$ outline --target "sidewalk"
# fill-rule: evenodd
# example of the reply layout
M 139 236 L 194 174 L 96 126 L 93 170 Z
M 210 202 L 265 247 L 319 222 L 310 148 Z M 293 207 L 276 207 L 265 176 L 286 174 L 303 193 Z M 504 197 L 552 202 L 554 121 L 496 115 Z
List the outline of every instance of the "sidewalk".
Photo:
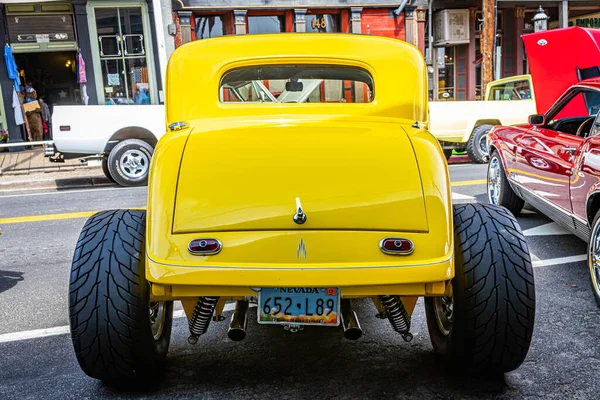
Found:
M 87 165 L 87 163 L 82 163 L 77 159 L 67 160 L 63 163 L 52 163 L 48 158 L 44 157 L 43 149 L 18 152 L 4 152 L 0 153 L 0 176 L 13 175 L 28 175 L 34 173 L 42 173 L 66 171 L 72 171 L 76 169 L 84 169 L 95 168 Z
M 76 188 L 107 185 L 111 183 L 104 175 L 100 165 L 79 161 L 79 159 L 67 160 L 63 163 L 54 163 L 44 156 L 42 149 L 19 152 L 6 152 L 0 153 L 0 193 L 34 190 L 58 190 L 70 188 Z

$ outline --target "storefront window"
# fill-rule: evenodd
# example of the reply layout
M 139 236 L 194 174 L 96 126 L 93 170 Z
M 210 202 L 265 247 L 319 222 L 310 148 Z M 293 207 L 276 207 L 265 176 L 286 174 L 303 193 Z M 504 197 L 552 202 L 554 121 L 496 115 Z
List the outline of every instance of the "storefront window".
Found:
M 339 15 L 327 14 L 314 14 L 310 15 L 305 15 L 305 27 L 306 32 L 322 32 L 329 33 L 340 32 Z
M 195 32 L 197 40 L 216 37 L 224 36 L 226 33 L 226 16 L 218 15 L 211 15 L 207 16 L 199 16 L 195 18 Z
M 110 105 L 133 104 L 150 104 L 150 92 L 146 50 L 144 36 L 144 30 L 141 7 L 121 7 L 117 8 L 95 8 L 96 25 L 98 38 L 105 104 Z
M 285 31 L 283 16 L 272 15 L 274 16 L 248 16 L 248 33 L 252 34 L 269 33 L 279 33 Z
M 454 47 L 449 47 L 445 48 L 443 47 L 438 49 L 438 99 L 442 101 L 450 101 L 455 100 L 455 51 Z

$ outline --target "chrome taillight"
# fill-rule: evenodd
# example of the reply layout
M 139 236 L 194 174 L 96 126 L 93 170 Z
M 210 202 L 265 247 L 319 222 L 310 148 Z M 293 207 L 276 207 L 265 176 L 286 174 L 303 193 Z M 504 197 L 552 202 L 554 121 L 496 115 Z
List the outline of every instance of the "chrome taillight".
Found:
M 195 255 L 213 255 L 219 253 L 222 247 L 220 240 L 209 238 L 203 238 L 201 239 L 195 239 L 190 242 L 188 246 L 189 252 Z
M 396 255 L 406 255 L 410 254 L 414 251 L 414 247 L 413 242 L 409 240 L 404 238 L 384 238 L 380 243 L 380 247 L 381 251 L 387 254 Z

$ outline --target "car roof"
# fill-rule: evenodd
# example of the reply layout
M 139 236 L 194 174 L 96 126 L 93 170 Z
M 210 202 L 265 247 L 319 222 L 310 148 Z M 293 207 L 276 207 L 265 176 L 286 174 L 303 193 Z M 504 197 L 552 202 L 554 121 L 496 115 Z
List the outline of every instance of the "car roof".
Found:
M 219 99 L 220 78 L 229 70 L 249 66 L 300 64 L 336 65 L 360 68 L 370 73 L 374 82 L 374 100 L 366 105 L 353 104 L 351 113 L 355 115 L 386 116 L 422 122 L 427 121 L 427 72 L 423 56 L 417 48 L 403 41 L 395 39 L 369 35 L 324 33 L 279 33 L 275 34 L 258 34 L 236 35 L 193 41 L 177 48 L 170 57 L 167 69 L 166 102 L 168 123 L 215 117 L 227 117 L 235 115 L 264 115 L 280 113 L 293 114 L 306 114 L 309 107 L 313 113 L 344 113 L 351 109 L 347 103 L 321 103 L 318 109 L 314 104 L 266 104 L 246 103 L 234 105 L 221 103 Z

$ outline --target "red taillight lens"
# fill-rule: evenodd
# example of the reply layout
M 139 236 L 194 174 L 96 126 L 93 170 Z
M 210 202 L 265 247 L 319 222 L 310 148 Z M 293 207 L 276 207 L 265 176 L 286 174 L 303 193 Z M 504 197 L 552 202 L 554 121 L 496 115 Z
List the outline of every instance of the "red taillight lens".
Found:
M 219 240 L 215 239 L 195 239 L 190 242 L 188 246 L 188 250 L 193 254 L 198 255 L 208 255 L 217 254 L 221 249 L 221 244 Z
M 412 253 L 414 249 L 414 245 L 410 240 L 402 238 L 384 238 L 380 243 L 380 248 L 383 252 L 387 254 L 400 255 L 406 255 Z
M 69 126 L 60 126 L 59 129 L 61 131 L 70 131 L 71 129 L 71 127 Z

